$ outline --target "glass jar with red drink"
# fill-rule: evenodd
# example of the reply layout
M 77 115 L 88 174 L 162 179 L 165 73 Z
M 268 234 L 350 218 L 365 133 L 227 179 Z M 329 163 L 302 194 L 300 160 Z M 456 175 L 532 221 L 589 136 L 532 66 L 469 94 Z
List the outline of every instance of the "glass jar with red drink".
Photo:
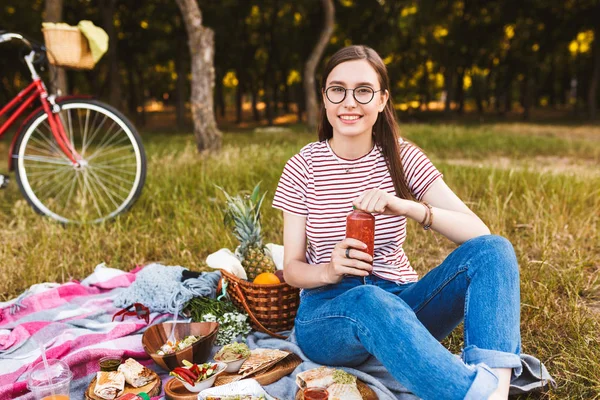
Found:
M 374 246 L 375 224 L 375 217 L 370 213 L 360 210 L 353 206 L 353 211 L 347 216 L 346 231 L 346 237 L 356 239 L 367 245 L 367 249 L 364 251 L 373 257 L 374 255 Z

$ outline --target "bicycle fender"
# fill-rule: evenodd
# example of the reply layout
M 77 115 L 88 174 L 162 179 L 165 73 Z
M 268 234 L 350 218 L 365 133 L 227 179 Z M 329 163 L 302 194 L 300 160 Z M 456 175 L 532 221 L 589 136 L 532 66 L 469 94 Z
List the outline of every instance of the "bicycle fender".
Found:
M 24 129 L 33 117 L 37 115 L 39 111 L 43 110 L 43 107 L 40 105 L 30 113 L 27 117 L 22 123 L 13 137 L 9 148 L 8 167 L 9 172 L 14 170 L 13 156 L 14 147 L 18 139 L 22 134 Z M 94 99 L 92 96 L 86 95 L 70 95 L 68 96 L 62 96 L 55 99 L 56 103 L 64 102 L 68 100 L 87 99 L 85 100 Z

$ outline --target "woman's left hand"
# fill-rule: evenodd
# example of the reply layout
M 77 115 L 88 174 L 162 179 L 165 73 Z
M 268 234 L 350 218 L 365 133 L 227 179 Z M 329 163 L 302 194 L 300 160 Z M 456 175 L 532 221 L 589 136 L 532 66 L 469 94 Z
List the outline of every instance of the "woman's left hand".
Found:
M 364 192 L 353 201 L 353 205 L 358 209 L 368 212 L 389 215 L 395 215 L 404 216 L 408 212 L 407 207 L 407 200 L 402 199 L 397 197 L 392 194 L 381 189 L 371 189 Z

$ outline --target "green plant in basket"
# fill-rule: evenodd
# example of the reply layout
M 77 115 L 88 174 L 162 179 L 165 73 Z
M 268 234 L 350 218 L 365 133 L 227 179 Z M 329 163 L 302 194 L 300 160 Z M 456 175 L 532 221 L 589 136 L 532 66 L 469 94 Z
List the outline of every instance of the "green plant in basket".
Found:
M 243 312 L 237 309 L 230 301 L 226 300 L 222 301 L 204 297 L 197 297 L 190 300 L 185 307 L 194 322 L 219 322 L 219 328 L 216 341 L 216 345 L 225 345 L 234 342 L 240 334 L 244 339 L 251 330 L 248 320 L 248 316 Z

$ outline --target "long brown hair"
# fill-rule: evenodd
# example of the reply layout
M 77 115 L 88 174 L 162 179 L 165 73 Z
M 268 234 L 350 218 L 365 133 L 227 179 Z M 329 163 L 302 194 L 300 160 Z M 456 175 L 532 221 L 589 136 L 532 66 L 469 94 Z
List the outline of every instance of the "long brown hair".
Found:
M 397 196 L 404 199 L 414 199 L 408 186 L 400 158 L 399 129 L 392 101 L 391 95 L 384 109 L 379 115 L 373 127 L 373 136 L 375 144 L 379 146 L 387 163 Z M 363 45 L 352 45 L 339 50 L 330 58 L 324 69 L 321 82 L 321 87 L 324 91 L 328 76 L 335 67 L 344 62 L 358 60 L 365 60 L 371 65 L 378 75 L 381 89 L 390 92 L 389 79 L 386 66 L 375 50 Z M 333 137 L 333 127 L 328 121 L 323 102 L 321 103 L 320 116 L 320 121 L 318 129 L 319 140 L 324 141 Z

